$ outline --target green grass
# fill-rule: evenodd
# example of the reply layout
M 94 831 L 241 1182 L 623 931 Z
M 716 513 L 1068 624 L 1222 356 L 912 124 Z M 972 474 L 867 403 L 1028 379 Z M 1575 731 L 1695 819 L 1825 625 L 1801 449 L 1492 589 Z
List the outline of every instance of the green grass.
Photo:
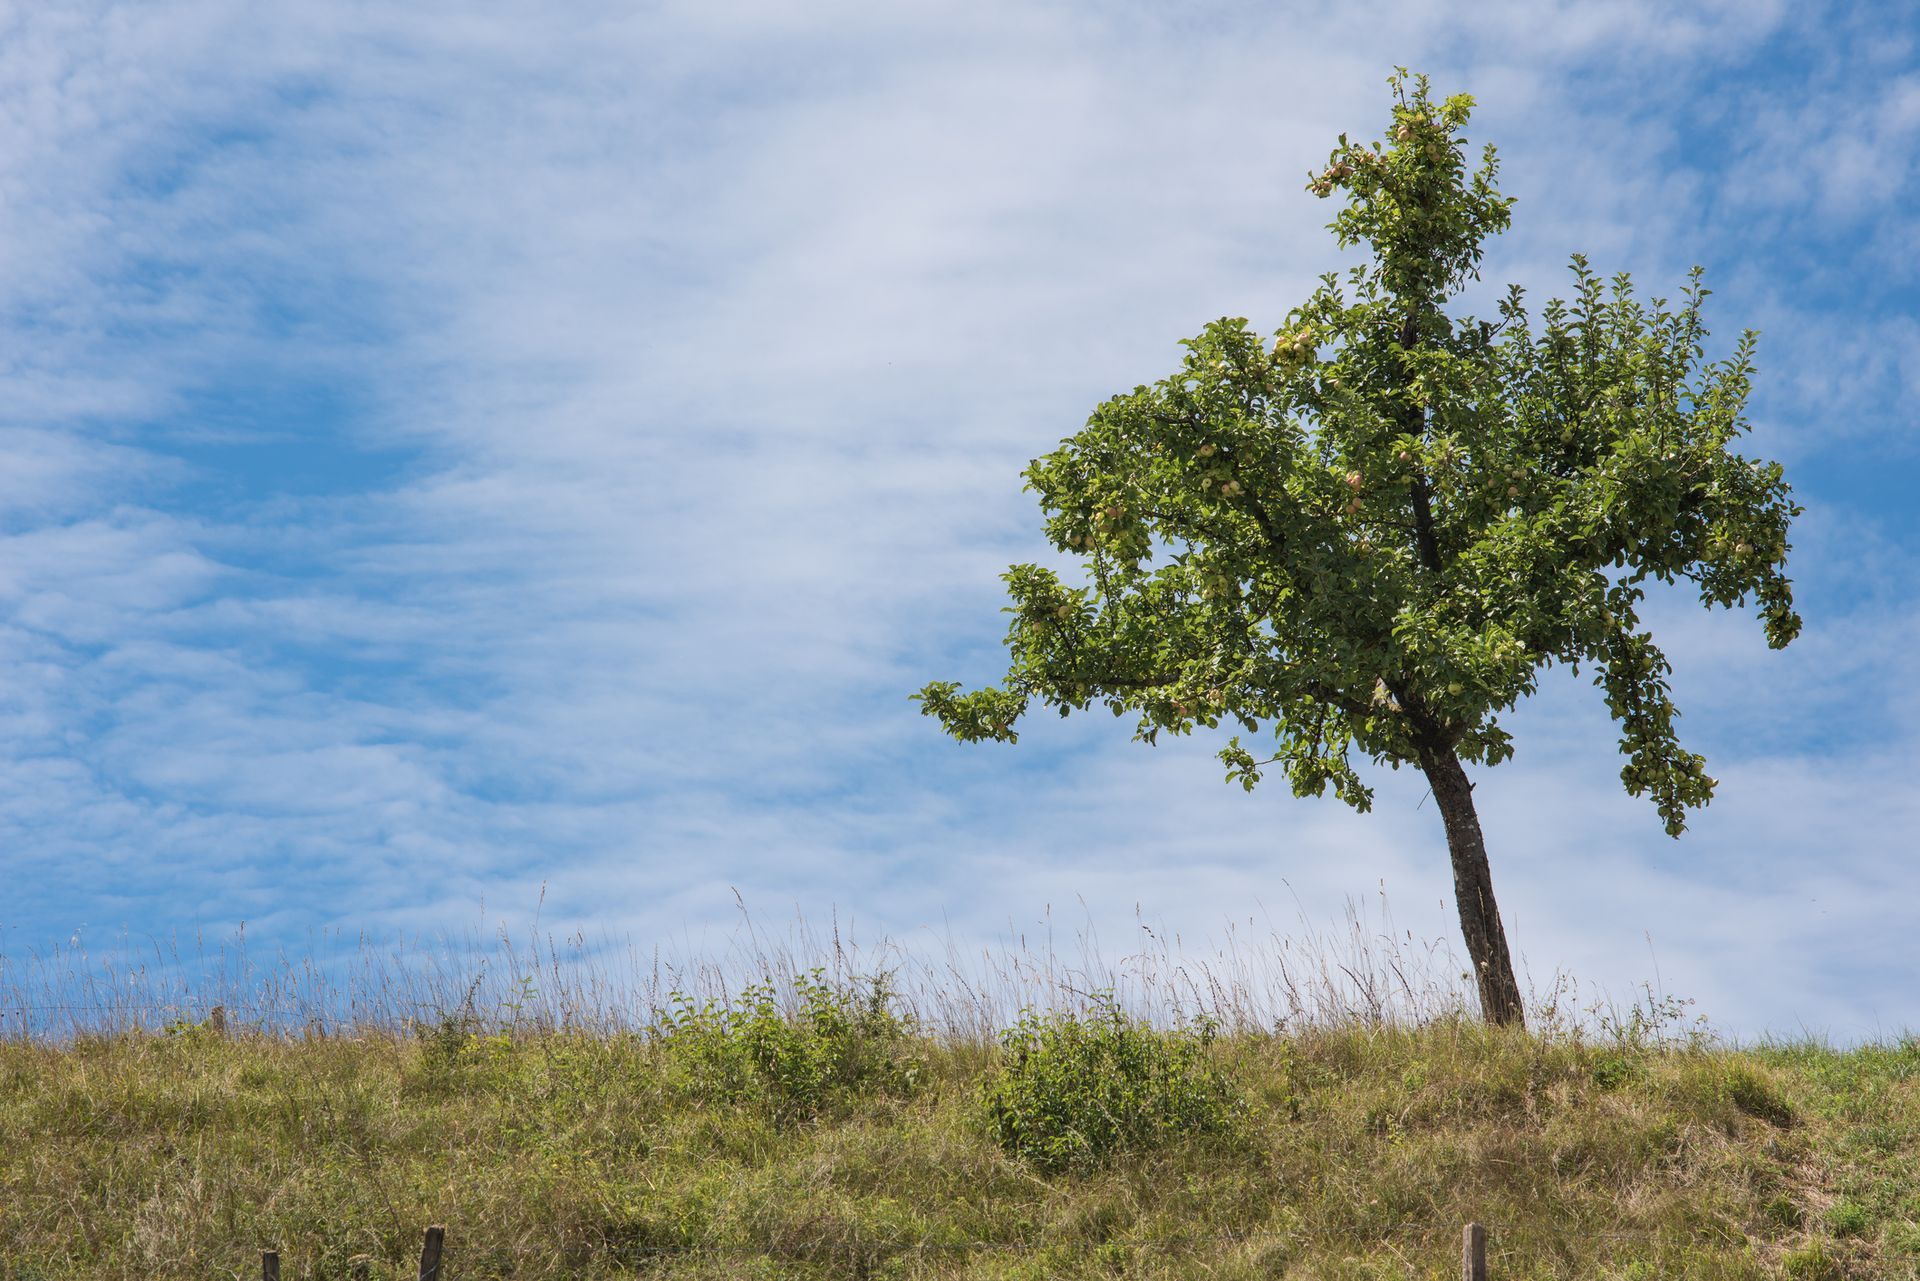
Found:
M 401 1277 L 427 1222 L 447 1224 L 449 1281 L 482 1277 L 1400 1278 L 1457 1276 L 1460 1227 L 1471 1218 L 1492 1225 L 1493 1278 L 1920 1278 L 1920 1042 L 1839 1051 L 1813 1044 L 1726 1048 L 1699 1037 L 1665 1044 L 1641 1022 L 1519 1035 L 1443 1014 L 1414 1024 L 1318 1022 L 1278 1035 L 1244 1029 L 1152 1031 L 1096 1000 L 1072 1023 L 1035 1019 L 1004 1037 L 922 1028 L 879 988 L 813 979 L 715 1002 L 668 1002 L 648 1028 L 587 1032 L 505 1030 L 456 1013 L 417 1028 L 286 1036 L 198 1027 L 0 1043 L 0 1278 L 148 1278 L 257 1275 L 260 1248 L 278 1248 L 286 1277 L 346 1277 L 355 1257 L 371 1259 L 374 1276 Z

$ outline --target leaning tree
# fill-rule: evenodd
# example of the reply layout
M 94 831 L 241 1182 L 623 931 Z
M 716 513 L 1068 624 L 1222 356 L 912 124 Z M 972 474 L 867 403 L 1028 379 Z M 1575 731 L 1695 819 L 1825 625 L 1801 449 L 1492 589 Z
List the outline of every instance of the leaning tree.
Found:
M 1750 331 L 1724 360 L 1707 360 L 1698 268 L 1678 305 L 1637 299 L 1625 274 L 1605 282 L 1575 255 L 1572 299 L 1548 302 L 1535 324 L 1512 286 L 1489 322 L 1449 308 L 1479 267 L 1486 238 L 1508 226 L 1511 200 L 1497 192 L 1494 148 L 1469 173 L 1463 137 L 1473 99 L 1432 100 L 1426 78 L 1395 74 L 1391 125 L 1385 143 L 1340 142 L 1307 189 L 1345 200 L 1331 227 L 1342 247 L 1365 246 L 1366 264 L 1327 276 L 1268 343 L 1239 319 L 1219 319 L 1190 341 L 1178 372 L 1099 405 L 1083 429 L 1027 469 L 1052 546 L 1083 561 L 1081 586 L 1032 563 L 1008 570 L 1011 667 L 1001 686 L 964 693 L 956 682 L 931 682 L 915 697 L 958 740 L 1016 740 L 1016 721 L 1037 701 L 1065 714 L 1099 704 L 1137 716 L 1139 740 L 1234 722 L 1248 734 L 1273 733 L 1270 753 L 1232 739 L 1220 753 L 1229 779 L 1251 789 L 1269 767 L 1281 769 L 1297 795 L 1333 793 L 1360 811 L 1372 802 L 1354 756 L 1423 771 L 1444 824 L 1461 926 L 1487 1021 L 1520 1023 L 1523 1003 L 1498 910 L 1466 765 L 1496 765 L 1514 750 L 1501 721 L 1550 664 L 1589 665 L 1619 726 L 1626 791 L 1649 795 L 1673 837 L 1716 785 L 1676 737 L 1666 658 L 1638 617 L 1648 580 L 1689 582 L 1706 605 L 1757 604 L 1769 645 L 1786 646 L 1800 629 L 1784 570 L 1793 505 L 1780 466 L 1735 454 L 1752 372 Z

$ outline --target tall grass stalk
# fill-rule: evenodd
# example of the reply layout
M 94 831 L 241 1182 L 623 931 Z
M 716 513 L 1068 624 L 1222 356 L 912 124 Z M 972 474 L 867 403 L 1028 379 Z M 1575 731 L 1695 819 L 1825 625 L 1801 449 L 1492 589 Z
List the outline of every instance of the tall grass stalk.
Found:
M 1163 933 L 1139 919 L 1125 949 L 1109 956 L 1089 926 L 1058 942 L 1050 918 L 1034 933 L 1011 933 L 991 946 L 967 947 L 949 938 L 861 941 L 831 921 L 823 930 L 799 918 L 774 931 L 746 915 L 719 954 L 687 955 L 639 940 L 540 933 L 537 924 L 517 935 L 506 927 L 426 938 L 314 931 L 300 952 L 256 945 L 242 928 L 228 937 L 157 938 L 120 934 L 103 947 L 77 934 L 55 947 L 0 954 L 0 1036 L 53 1039 L 146 1031 L 205 1020 L 216 1007 L 229 1026 L 283 1035 L 404 1029 L 457 1016 L 483 1028 L 608 1033 L 645 1031 L 679 998 L 722 1003 L 751 986 L 791 992 L 795 978 L 819 972 L 835 983 L 885 974 L 899 1009 L 928 1034 L 986 1043 L 1025 1011 L 1082 1011 L 1096 997 L 1160 1027 L 1205 1018 L 1226 1031 L 1405 1025 L 1456 1015 L 1470 1008 L 1474 995 L 1451 951 L 1395 929 L 1383 902 L 1374 912 L 1350 902 L 1343 926 L 1329 930 L 1302 919 L 1290 933 L 1246 921 L 1201 941 Z
M 846 931 L 743 922 L 732 946 L 709 958 L 524 930 L 404 943 L 321 935 L 305 956 L 261 948 L 246 936 L 174 946 L 120 939 L 102 952 L 81 940 L 0 962 L 0 1279 L 191 1278 L 249 1273 L 269 1244 L 303 1276 L 402 1276 L 426 1222 L 448 1224 L 450 1276 L 548 1281 L 580 1276 L 878 1278 L 1246 1278 L 1293 1274 L 1343 1281 L 1447 1275 L 1465 1219 L 1494 1224 L 1496 1276 L 1543 1278 L 1920 1278 L 1920 1041 L 1836 1051 L 1817 1044 L 1725 1046 L 1654 986 L 1626 1005 L 1588 1002 L 1564 979 L 1534 997 L 1531 1032 L 1482 1027 L 1454 958 L 1355 908 L 1336 931 L 1231 931 L 1200 945 L 1140 925 L 1117 956 L 1085 930 L 1058 947 L 1050 930 L 985 948 L 857 943 Z

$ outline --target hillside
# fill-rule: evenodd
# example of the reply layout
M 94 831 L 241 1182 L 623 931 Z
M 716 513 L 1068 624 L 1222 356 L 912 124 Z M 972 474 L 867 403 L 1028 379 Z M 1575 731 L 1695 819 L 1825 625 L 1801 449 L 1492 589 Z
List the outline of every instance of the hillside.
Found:
M 448 1225 L 446 1277 L 1303 1277 L 1341 1279 L 1457 1276 L 1460 1227 L 1470 1219 L 1491 1225 L 1493 1278 L 1903 1277 L 1920 1275 L 1920 1042 L 1838 1051 L 1809 1044 L 1733 1049 L 1703 1042 L 1657 1045 L 1636 1024 L 1604 1034 L 1499 1034 L 1458 1018 L 1407 1028 L 1317 1028 L 1293 1035 L 1162 1033 L 1098 1008 L 1071 1025 L 1034 1022 L 1001 1044 L 918 1033 L 872 994 L 804 987 L 797 1000 L 758 992 L 731 1011 L 682 1005 L 647 1035 L 486 1032 L 457 1018 L 417 1030 L 282 1038 L 205 1026 L 68 1041 L 0 1043 L 0 1277 L 25 1278 L 258 1276 L 261 1247 L 278 1247 L 287 1277 L 347 1277 L 357 1257 L 377 1276 L 403 1276 L 427 1222 Z

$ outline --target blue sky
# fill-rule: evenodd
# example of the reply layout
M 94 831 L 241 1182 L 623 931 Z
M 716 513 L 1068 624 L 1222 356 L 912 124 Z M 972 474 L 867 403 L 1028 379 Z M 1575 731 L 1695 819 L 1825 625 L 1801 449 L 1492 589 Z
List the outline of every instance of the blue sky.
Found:
M 1303 181 L 1340 131 L 1377 134 L 1396 63 L 1480 100 L 1472 136 L 1499 144 L 1516 221 L 1484 266 L 1546 298 L 1575 249 L 1663 294 L 1704 264 L 1718 338 L 1762 330 L 1753 449 L 1783 460 L 1804 504 L 1792 565 L 1809 626 L 1789 652 L 1766 652 L 1752 618 L 1661 605 L 1687 742 L 1708 754 L 1723 791 L 1679 843 L 1619 788 L 1612 733 L 1595 690 L 1557 676 L 1515 722 L 1520 752 L 1477 790 L 1511 938 L 1537 984 L 1559 970 L 1622 993 L 1653 972 L 1731 1031 L 1875 1035 L 1918 1026 L 1915 552 L 1920 27 L 1902 5 L 1521 3 L 1347 6 L 1035 4 L 284 5 L 183 1 L 16 7 L 0 25 L 0 870 L 0 949 L 17 956 L 70 937 L 233 930 L 295 943 L 314 928 L 425 932 L 528 917 L 613 938 L 726 939 L 736 902 L 936 946 L 990 939 L 1066 912 L 1124 946 L 1137 921 L 1198 941 L 1248 918 L 1325 922 L 1384 888 L 1402 928 L 1452 939 L 1443 838 L 1414 778 L 1383 776 L 1375 814 L 1223 786 L 1207 741 L 1143 748 L 1111 719 L 1035 723 L 1016 749 L 948 744 L 906 698 L 930 677 L 983 681 L 999 673 L 1000 569 L 1045 554 L 1018 473 L 1110 394 L 1171 370 L 1180 338 L 1224 314 L 1271 329 L 1339 257 Z

